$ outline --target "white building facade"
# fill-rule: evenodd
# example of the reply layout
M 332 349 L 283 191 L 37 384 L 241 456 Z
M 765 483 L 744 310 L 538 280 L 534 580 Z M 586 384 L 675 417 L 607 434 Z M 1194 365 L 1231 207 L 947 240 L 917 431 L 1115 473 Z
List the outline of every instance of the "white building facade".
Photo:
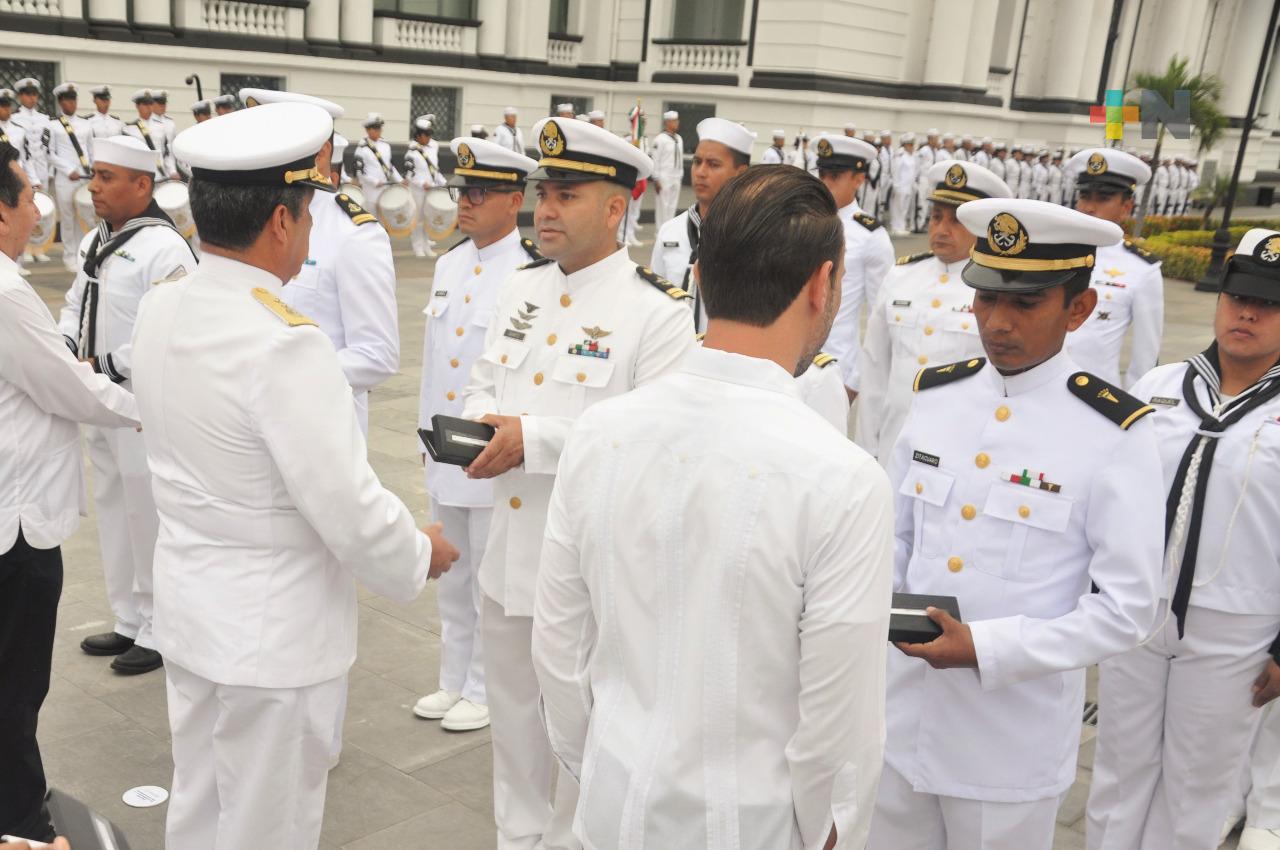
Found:
M 696 119 L 713 114 L 742 122 L 758 132 L 761 154 L 774 127 L 821 132 L 853 122 L 861 130 L 921 131 L 930 127 L 1015 143 L 1072 148 L 1104 143 L 1102 125 L 1089 122 L 1089 108 L 1140 71 L 1161 71 L 1173 55 L 1189 57 L 1191 71 L 1217 73 L 1226 84 L 1222 106 L 1233 125 L 1217 148 L 1201 158 L 1209 168 L 1230 169 L 1263 46 L 1271 0 L 728 0 L 0 0 L 0 27 L 7 31 L 0 57 L 0 83 L 10 85 L 21 76 L 113 87 L 116 115 L 132 115 L 129 93 L 142 86 L 169 90 L 169 113 L 185 128 L 197 89 L 184 81 L 197 74 L 207 97 L 248 84 L 287 88 L 335 100 L 349 111 L 337 128 L 348 137 L 360 137 L 360 117 L 374 110 L 387 117 L 386 139 L 404 141 L 414 114 L 436 112 L 444 139 L 479 123 L 493 129 L 505 106 L 516 106 L 526 128 L 560 101 L 606 112 L 609 128 L 624 132 L 627 112 L 640 100 L 654 134 L 662 110 L 675 107 L 686 117 L 682 131 L 691 134 Z M 1280 83 L 1269 70 L 1244 171 L 1245 180 L 1280 161 Z M 1138 125 L 1126 126 L 1123 146 L 1151 150 Z M 1168 155 L 1195 155 L 1195 140 L 1165 139 Z M 93 109 L 86 94 L 80 112 Z

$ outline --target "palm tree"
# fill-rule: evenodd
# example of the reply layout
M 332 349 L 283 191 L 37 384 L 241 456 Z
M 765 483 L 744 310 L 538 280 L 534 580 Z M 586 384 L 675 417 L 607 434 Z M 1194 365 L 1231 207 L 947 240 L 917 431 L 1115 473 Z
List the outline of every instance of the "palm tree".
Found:
M 1190 120 L 1198 141 L 1197 151 L 1201 153 L 1211 148 L 1221 137 L 1227 125 L 1227 119 L 1217 106 L 1223 91 L 1223 83 L 1217 76 L 1210 74 L 1198 74 L 1193 76 L 1188 73 L 1188 58 L 1173 56 L 1163 74 L 1135 73 L 1130 89 L 1131 96 L 1146 89 L 1160 95 L 1166 102 L 1172 104 L 1178 91 L 1190 91 Z M 1152 192 L 1143 192 L 1143 199 L 1134 222 L 1133 235 L 1140 237 Z M 1167 128 L 1163 121 L 1159 121 L 1155 146 L 1152 158 L 1153 166 L 1159 166 L 1162 143 Z
M 1195 194 L 1196 198 L 1202 201 L 1204 205 L 1204 211 L 1202 219 L 1201 229 L 1208 230 L 1211 217 L 1214 210 L 1224 204 L 1231 185 L 1231 176 L 1227 174 L 1220 174 L 1215 176 L 1211 184 L 1200 186 Z

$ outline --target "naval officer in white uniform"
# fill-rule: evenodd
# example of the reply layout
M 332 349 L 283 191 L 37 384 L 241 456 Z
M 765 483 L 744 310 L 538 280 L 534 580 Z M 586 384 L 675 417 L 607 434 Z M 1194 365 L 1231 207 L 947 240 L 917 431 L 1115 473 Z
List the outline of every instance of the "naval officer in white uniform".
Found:
M 963 622 L 930 608 L 943 634 L 927 644 L 901 644 L 889 657 L 886 759 L 870 841 L 870 850 L 1051 850 L 1059 801 L 1076 777 L 1086 666 L 1134 648 L 1155 623 L 1161 533 L 1160 459 L 1147 405 L 1077 366 L 1064 349 L 1066 334 L 1089 316 L 1096 298 L 1087 278 L 1096 247 L 1119 239 L 1119 227 L 1049 203 L 1001 198 L 970 201 L 957 209 L 961 221 L 978 238 L 963 280 L 978 291 L 973 305 L 987 356 L 921 370 L 914 404 L 890 459 L 889 476 L 896 492 L 896 591 L 956 597 Z
M 1112 245 L 1099 247 L 1091 284 L 1098 293 L 1098 306 L 1088 320 L 1068 338 L 1068 350 L 1079 364 L 1109 381 L 1129 388 L 1156 365 L 1162 342 L 1164 307 L 1164 285 L 1160 260 L 1124 237 Z M 1113 148 L 1091 148 L 1078 152 L 1065 166 L 1075 177 L 1078 210 L 1119 225 L 1133 216 L 1135 190 L 1149 181 L 1151 172 L 1148 166 L 1135 156 Z M 1121 378 L 1120 359 L 1125 337 L 1132 330 L 1132 341 L 1127 370 Z
M 1088 809 L 1088 846 L 1093 850 L 1197 850 L 1216 847 L 1223 821 L 1236 804 L 1237 777 L 1261 708 L 1280 693 L 1280 612 L 1280 497 L 1272 484 L 1280 475 L 1280 232 L 1254 228 L 1244 235 L 1228 263 L 1214 318 L 1214 343 L 1187 361 L 1158 367 L 1135 384 L 1134 393 L 1158 410 L 1152 418 L 1164 466 L 1159 495 L 1165 498 L 1165 577 L 1160 620 L 1143 646 L 1101 665 L 1099 684 L 1099 737 Z
M 485 658 L 494 758 L 495 807 L 499 848 L 577 848 L 568 826 L 577 799 L 574 778 L 561 771 L 553 814 L 551 786 L 554 761 L 538 711 L 539 691 L 530 651 L 535 584 L 551 489 L 567 435 L 576 417 L 593 403 L 629 391 L 675 369 L 695 343 L 688 293 L 634 263 L 615 237 L 634 183 L 648 176 L 652 161 L 633 145 L 587 122 L 545 119 L 534 126 L 542 160 L 530 178 L 538 180 L 535 228 L 541 250 L 549 257 L 517 272 L 503 288 L 485 334 L 485 345 L 464 394 L 464 416 L 494 424 L 498 434 L 467 471 L 472 477 L 493 479 L 494 515 L 480 571 Z M 459 336 L 480 331 L 458 324 Z
M 403 178 L 393 164 L 391 147 L 382 137 L 384 121 L 380 113 L 370 112 L 362 124 L 367 136 L 356 145 L 354 160 L 355 175 L 364 194 L 364 200 L 369 209 L 376 211 L 378 198 L 387 185 L 402 183 Z
M 84 233 L 74 206 L 74 193 L 93 175 L 92 130 L 88 120 L 77 115 L 78 92 L 74 84 L 68 82 L 55 87 L 53 91 L 58 107 L 56 117 L 50 122 L 49 167 L 57 210 L 60 237 L 63 247 L 63 263 L 67 271 L 74 274 L 77 269 L 77 250 Z
M 982 355 L 982 345 L 972 307 L 974 290 L 964 284 L 960 276 L 977 238 L 959 221 L 956 213 L 959 205 L 986 197 L 1009 198 L 1013 196 L 1007 185 L 981 166 L 963 160 L 944 160 L 931 167 L 926 179 L 931 187 L 928 216 L 930 251 L 900 258 L 884 279 L 875 303 L 869 308 L 865 341 L 861 353 L 862 388 L 858 410 L 857 442 L 885 466 L 912 404 L 914 377 L 923 366 L 938 365 Z
M 458 228 L 466 237 L 437 260 L 426 307 L 419 408 L 419 428 L 431 429 L 433 415 L 460 416 L 463 411 L 463 392 L 474 364 L 484 350 L 486 330 L 493 319 L 500 290 L 518 267 L 542 258 L 532 242 L 521 237 L 516 220 L 524 201 L 527 176 L 538 166 L 534 160 L 487 140 L 460 136 L 449 143 L 459 163 L 448 183 L 458 205 Z M 493 510 L 493 493 L 490 481 L 468 478 L 460 467 L 425 460 L 425 446 L 418 446 L 426 464 L 425 479 L 433 519 L 443 523 L 446 536 L 460 547 L 460 559 L 436 586 L 441 625 L 441 647 L 438 691 L 420 698 L 412 710 L 418 717 L 441 720 L 442 727 L 452 732 L 480 729 L 489 723 L 480 614 L 480 586 L 477 575 L 484 556 Z
M 155 553 L 155 635 L 166 662 L 174 776 L 166 826 L 166 845 L 173 848 L 318 847 L 330 751 L 347 672 L 356 656 L 356 579 L 374 592 L 408 602 L 457 555 L 437 531 L 418 532 L 408 508 L 381 485 L 368 463 L 351 390 L 328 336 L 278 297 L 283 285 L 298 273 L 309 253 L 311 193 L 334 191 L 322 168 L 334 125 L 325 109 L 305 103 L 277 103 L 239 111 L 193 127 L 178 136 L 176 153 L 192 168 L 191 208 L 203 245 L 202 265 L 191 275 L 159 285 L 143 302 L 134 333 L 134 388 L 140 407 L 161 527 Z

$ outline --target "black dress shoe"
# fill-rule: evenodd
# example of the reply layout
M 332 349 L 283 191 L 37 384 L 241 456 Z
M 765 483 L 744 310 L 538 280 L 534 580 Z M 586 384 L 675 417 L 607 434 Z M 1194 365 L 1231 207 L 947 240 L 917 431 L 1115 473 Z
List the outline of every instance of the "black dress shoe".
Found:
M 135 675 L 149 672 L 158 669 L 163 666 L 162 656 L 156 651 L 135 645 L 126 652 L 116 658 L 110 665 L 112 669 L 123 675 Z
M 82 650 L 89 655 L 98 656 L 107 656 L 118 655 L 125 652 L 134 646 L 134 640 L 114 632 L 110 632 L 86 637 L 80 644 Z

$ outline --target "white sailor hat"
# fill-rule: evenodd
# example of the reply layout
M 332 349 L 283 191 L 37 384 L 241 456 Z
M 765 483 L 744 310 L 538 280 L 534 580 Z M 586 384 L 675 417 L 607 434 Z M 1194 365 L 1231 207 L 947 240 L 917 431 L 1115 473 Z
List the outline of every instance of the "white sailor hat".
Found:
M 193 114 L 211 114 L 212 108 L 212 104 L 210 100 L 206 99 L 195 101 L 191 106 L 191 110 Z
M 929 197 L 930 201 L 956 206 L 968 202 L 985 198 L 1012 198 L 1012 192 L 1006 183 L 986 168 L 971 162 L 956 160 L 943 160 L 930 167 L 926 173 L 926 180 L 935 187 Z
M 518 115 L 518 110 L 514 107 L 508 106 L 504 108 L 503 113 L 504 117 L 509 116 L 514 116 Z
M 383 116 L 377 112 L 369 112 L 366 118 L 362 123 L 362 127 L 366 129 L 383 126 L 384 122 Z
M 154 101 L 163 104 L 167 104 L 167 90 L 160 89 L 156 89 L 152 91 Z
M 699 141 L 708 141 L 720 143 L 732 150 L 750 157 L 757 134 L 749 130 L 741 124 L 718 117 L 709 117 L 699 122 L 696 128 Z
M 652 173 L 652 160 L 635 146 L 602 128 L 589 123 L 549 118 L 537 122 L 533 129 L 542 157 L 530 179 L 570 182 L 602 180 L 633 188 L 637 180 L 646 178 Z
M 238 94 L 240 101 L 244 103 L 246 107 L 254 107 L 267 104 L 292 102 L 310 104 L 325 110 L 334 121 L 345 116 L 345 108 L 331 101 L 305 94 L 287 91 L 280 91 L 257 88 L 244 88 L 239 90 Z
M 327 177 L 316 168 L 316 156 L 333 132 L 333 121 L 324 110 L 311 104 L 291 102 L 265 105 L 228 114 L 221 119 L 200 123 L 178 134 L 174 143 L 174 156 L 190 166 L 194 179 L 223 184 L 265 186 L 302 186 L 333 192 L 334 188 Z
M 852 170 L 858 173 L 865 173 L 871 161 L 876 158 L 876 149 L 870 143 L 851 137 L 824 133 L 818 136 L 816 145 L 817 165 L 820 170 Z
M 964 134 L 961 138 L 961 143 L 973 143 L 973 137 L 968 134 Z
M 212 99 L 212 104 L 216 107 L 235 107 L 236 96 L 229 94 L 223 94 Z
M 663 113 L 662 118 L 664 121 L 671 120 L 678 120 L 679 116 L 678 111 L 674 110 L 669 110 Z
M 980 144 L 985 145 L 984 146 L 992 143 L 991 137 L 987 137 L 983 136 L 981 140 Z
M 567 112 L 573 115 L 576 111 L 574 105 L 571 103 L 561 103 L 556 105 L 556 112 L 558 113 Z
M 111 90 L 109 86 L 104 84 L 93 88 L 90 90 L 93 97 L 98 98 L 111 99 Z
M 892 135 L 892 131 L 887 129 L 881 130 L 879 134 L 881 138 Z
M 332 138 L 332 150 L 329 164 L 340 167 L 343 162 L 345 150 L 349 145 L 349 141 L 343 136 L 335 131 Z
M 1097 247 L 1117 244 L 1124 236 L 1118 225 L 1054 203 L 1025 199 L 989 198 L 965 203 L 957 208 L 956 215 L 964 226 L 978 237 L 961 278 L 974 289 L 1007 292 L 1032 292 L 1065 283 L 1077 274 L 1093 268 Z
M 604 112 L 600 110 L 591 110 L 587 115 L 588 120 L 604 120 L 606 116 Z
M 484 132 L 484 126 L 480 124 L 473 124 L 470 128 L 471 135 L 475 136 L 479 133 Z
M 939 130 L 936 128 L 931 128 L 926 131 L 926 137 L 937 137 L 939 134 Z
M 78 93 L 75 84 L 71 82 L 65 82 L 53 88 L 52 93 L 56 100 L 65 97 L 78 98 Z
M 18 93 L 22 93 L 32 91 L 39 93 L 42 87 L 39 81 L 34 78 L 29 77 L 18 80 L 13 87 Z
M 995 142 L 992 148 L 996 151 L 1003 151 L 1007 149 L 1007 146 L 1005 142 Z
M 1035 146 L 1028 144 L 1022 146 L 1022 152 L 1025 154 L 1035 154 Z
M 947 132 L 942 135 L 941 138 L 942 141 L 953 141 L 955 137 L 953 133 Z
M 853 122 L 846 122 L 842 128 L 846 131 L 856 131 L 856 124 Z
M 1132 191 L 1138 186 L 1146 184 L 1151 179 L 1151 168 L 1138 157 L 1113 148 L 1087 148 L 1072 156 L 1065 167 L 1076 176 L 1076 186 L 1081 190 L 1096 187 L 1127 191 Z
M 775 128 L 772 133 L 772 138 L 777 139 L 781 138 L 782 139 L 786 139 L 786 133 L 784 129 L 780 128 Z
M 1261 228 L 1253 228 L 1245 233 L 1232 256 L 1228 259 L 1222 285 L 1222 292 L 1232 295 L 1259 299 L 1273 303 L 1280 302 L 1280 232 Z
M 582 121 L 588 121 L 589 119 L 587 113 L 581 113 L 574 116 L 575 120 Z
M 132 96 L 132 102 L 136 104 L 139 103 L 150 103 L 154 101 L 153 93 L 148 89 L 144 88 L 135 91 Z
M 434 134 L 434 129 L 433 122 L 425 116 L 420 116 L 414 119 L 412 130 L 413 135 L 417 135 L 421 133 Z
M 450 142 L 450 147 L 457 159 L 457 167 L 445 185 L 452 187 L 481 187 L 522 186 L 531 173 L 538 167 L 538 162 L 522 154 L 516 153 L 496 143 L 473 137 L 457 137 Z
M 153 175 L 157 164 L 157 152 L 148 147 L 143 141 L 132 136 L 119 135 L 107 137 L 99 137 L 94 140 L 94 165 L 117 165 L 121 167 Z
M 915 134 L 912 132 L 906 132 L 901 134 L 899 140 L 901 144 L 914 144 L 916 140 Z

